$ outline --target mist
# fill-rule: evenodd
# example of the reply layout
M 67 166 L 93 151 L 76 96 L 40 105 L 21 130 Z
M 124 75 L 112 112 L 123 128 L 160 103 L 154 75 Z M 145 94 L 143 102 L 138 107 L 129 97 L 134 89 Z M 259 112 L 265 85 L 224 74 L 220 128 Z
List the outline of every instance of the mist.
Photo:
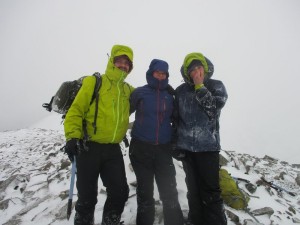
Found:
M 63 81 L 72 80 L 97 72 L 104 73 L 111 48 L 114 44 L 122 44 L 130 46 L 134 52 L 134 68 L 126 81 L 136 87 L 146 84 L 145 74 L 152 58 L 165 59 L 170 65 L 170 82 L 173 87 L 177 87 L 183 81 L 179 70 L 185 55 L 191 52 L 201 52 L 212 61 L 215 67 L 214 79 L 222 80 L 230 97 L 222 112 L 220 121 L 221 143 L 223 149 L 255 154 L 259 156 L 270 155 L 294 163 L 300 163 L 299 152 L 300 103 L 298 91 L 299 80 L 298 63 L 300 48 L 300 2 L 296 0 L 263 0 L 243 1 L 233 0 L 223 1 L 219 0 L 153 1 L 138 0 L 126 1 L 117 0 L 113 1 L 43 0 L 1 0 L 0 8 L 0 131 L 12 130 L 24 128 L 50 115 L 41 105 L 49 101 Z

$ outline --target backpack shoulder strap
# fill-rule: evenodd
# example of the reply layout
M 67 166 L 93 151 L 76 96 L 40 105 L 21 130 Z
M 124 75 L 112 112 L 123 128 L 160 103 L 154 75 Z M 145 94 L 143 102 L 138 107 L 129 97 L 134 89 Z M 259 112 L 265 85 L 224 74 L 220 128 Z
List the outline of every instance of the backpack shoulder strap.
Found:
M 95 80 L 96 79 L 94 91 L 91 102 L 92 103 L 95 98 L 96 102 L 94 118 L 93 126 L 94 130 L 94 134 L 96 134 L 97 130 L 97 125 L 96 127 L 97 121 L 98 111 L 99 95 L 99 91 L 101 87 L 102 83 L 102 78 L 99 72 L 97 72 L 92 75 L 95 76 Z
M 102 82 L 102 78 L 100 73 L 98 72 L 96 72 L 92 75 L 94 76 L 96 80 L 94 88 L 94 91 L 90 102 L 90 106 L 92 104 L 94 100 L 96 101 L 95 112 L 94 116 L 94 120 L 92 124 L 92 125 L 94 129 L 94 134 L 96 134 L 97 130 L 96 124 L 97 120 L 98 111 L 99 93 L 100 87 L 101 89 Z M 84 118 L 83 123 L 84 139 L 85 143 L 89 138 L 87 130 L 86 120 Z
M 98 72 L 96 72 L 92 75 L 94 76 L 96 80 L 94 90 L 90 104 L 92 104 L 92 102 L 95 101 L 93 100 L 97 98 L 97 95 L 99 95 L 99 91 L 101 87 L 102 83 L 102 78 L 100 73 Z

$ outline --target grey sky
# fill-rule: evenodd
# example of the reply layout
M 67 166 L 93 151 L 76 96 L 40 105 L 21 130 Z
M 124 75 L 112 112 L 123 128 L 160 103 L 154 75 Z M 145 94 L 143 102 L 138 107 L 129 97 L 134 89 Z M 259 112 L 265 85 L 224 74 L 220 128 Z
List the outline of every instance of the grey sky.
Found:
M 175 87 L 179 85 L 182 79 L 179 70 L 185 55 L 191 52 L 200 51 L 215 64 L 214 78 L 222 80 L 227 88 L 229 99 L 221 116 L 221 139 L 223 148 L 262 156 L 266 154 L 277 156 L 283 159 L 300 163 L 298 154 L 300 146 L 299 131 L 300 124 L 299 75 L 298 63 L 300 48 L 300 0 L 253 0 L 249 1 L 233 0 L 187 0 L 183 1 L 139 0 L 126 1 L 118 0 L 113 1 L 45 0 L 0 0 L 0 102 L 1 108 L 0 131 L 23 128 L 49 115 L 40 105 L 45 102 L 49 101 L 61 82 L 97 72 L 105 72 L 108 54 L 113 44 L 123 44 L 131 46 L 135 53 L 134 68 L 127 81 L 136 87 L 145 84 L 145 73 L 152 58 L 159 58 L 168 61 L 170 68 L 170 83 Z

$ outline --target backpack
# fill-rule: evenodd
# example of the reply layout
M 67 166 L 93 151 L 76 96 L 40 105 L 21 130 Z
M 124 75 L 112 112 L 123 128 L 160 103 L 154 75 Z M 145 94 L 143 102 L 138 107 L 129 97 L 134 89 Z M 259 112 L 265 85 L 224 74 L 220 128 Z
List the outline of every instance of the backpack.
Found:
M 72 81 L 66 81 L 62 83 L 60 87 L 57 91 L 56 93 L 51 99 L 49 103 L 45 103 L 42 105 L 46 110 L 50 112 L 53 110 L 53 111 L 63 115 L 62 117 L 64 118 L 75 98 L 82 85 L 82 81 L 87 76 L 83 76 L 76 80 Z M 95 76 L 96 80 L 94 91 L 90 104 L 92 104 L 93 101 L 97 96 L 102 83 L 101 77 L 100 73 L 97 72 L 92 75 Z
M 223 199 L 226 205 L 238 210 L 242 209 L 246 209 L 248 205 L 248 203 L 250 199 L 246 192 L 245 192 L 239 188 L 236 182 L 230 175 L 227 170 L 223 169 L 220 169 L 219 174 L 219 181 L 221 192 L 221 196 Z
M 60 87 L 57 91 L 56 93 L 51 99 L 49 103 L 45 103 L 42 105 L 47 111 L 51 112 L 52 110 L 57 113 L 62 114 L 62 119 L 64 119 L 76 96 L 82 85 L 82 81 L 87 76 L 83 76 L 76 80 L 72 81 L 66 81 L 62 83 Z M 92 76 L 94 76 L 96 80 L 94 90 L 90 104 L 92 104 L 95 99 L 96 99 L 96 103 L 94 120 L 93 125 L 94 129 L 94 133 L 96 133 L 96 123 L 98 111 L 99 93 L 100 87 L 101 89 L 102 80 L 101 76 L 99 72 L 95 72 Z M 84 119 L 83 124 L 83 125 L 85 136 L 87 136 L 86 132 L 85 121 Z

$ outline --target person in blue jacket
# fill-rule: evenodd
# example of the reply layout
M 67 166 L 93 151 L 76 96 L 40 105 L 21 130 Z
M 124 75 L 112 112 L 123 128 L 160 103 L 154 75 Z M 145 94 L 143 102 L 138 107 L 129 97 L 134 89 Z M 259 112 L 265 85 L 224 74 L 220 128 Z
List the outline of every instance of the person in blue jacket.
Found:
M 136 111 L 135 118 L 131 133 L 131 141 L 129 151 L 129 155 L 137 180 L 137 212 L 136 225 L 152 225 L 154 221 L 155 207 L 155 202 L 153 197 L 154 185 L 154 178 L 155 178 L 163 207 L 164 225 L 183 225 L 183 218 L 181 208 L 178 199 L 178 193 L 176 187 L 176 181 L 175 177 L 176 173 L 172 159 L 171 148 L 172 129 L 171 120 L 173 110 L 174 98 L 168 91 L 168 63 L 162 60 L 157 59 L 153 59 L 146 74 L 147 84 L 146 85 L 135 89 L 130 98 L 131 112 Z
M 224 225 L 228 223 L 224 211 L 224 207 L 222 199 L 220 195 L 219 176 L 219 154 L 220 148 L 219 121 L 221 110 L 224 106 L 228 97 L 225 87 L 221 81 L 217 80 L 211 79 L 213 72 L 213 64 L 205 57 L 200 53 L 190 53 L 185 57 L 181 72 L 185 82 L 175 89 L 175 98 L 174 123 L 177 131 L 175 136 L 176 148 L 173 153 L 175 158 L 181 158 L 186 175 L 186 182 L 188 191 L 187 198 L 188 198 L 189 210 L 188 218 L 191 224 L 196 225 Z

